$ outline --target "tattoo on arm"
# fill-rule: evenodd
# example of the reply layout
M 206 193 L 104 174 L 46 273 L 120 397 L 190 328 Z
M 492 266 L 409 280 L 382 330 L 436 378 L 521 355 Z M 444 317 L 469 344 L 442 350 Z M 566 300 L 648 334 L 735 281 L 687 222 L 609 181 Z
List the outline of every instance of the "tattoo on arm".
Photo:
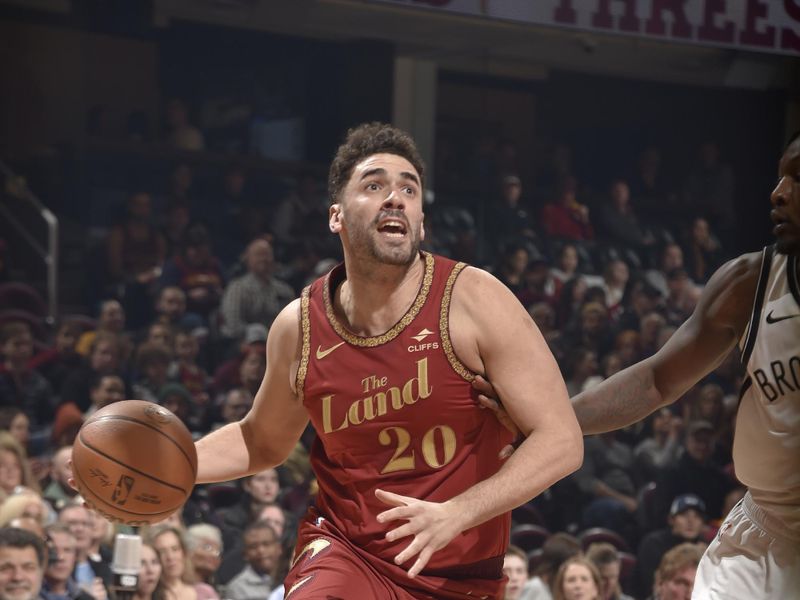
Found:
M 658 408 L 661 403 L 661 396 L 654 384 L 653 370 L 648 366 L 639 364 L 616 374 L 599 385 L 572 398 L 573 407 L 584 434 L 587 435 L 614 430 L 640 420 Z

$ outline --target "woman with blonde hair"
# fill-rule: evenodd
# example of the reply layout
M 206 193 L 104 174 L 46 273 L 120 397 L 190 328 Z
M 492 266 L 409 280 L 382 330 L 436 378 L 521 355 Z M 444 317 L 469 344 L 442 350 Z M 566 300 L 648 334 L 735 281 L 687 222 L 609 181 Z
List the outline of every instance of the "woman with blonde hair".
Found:
M 559 569 L 553 585 L 553 600 L 599 600 L 601 586 L 600 575 L 594 564 L 583 555 L 578 555 L 566 560 Z
M 32 473 L 25 450 L 13 436 L 8 431 L 0 431 L 0 501 L 14 493 L 20 486 L 28 489 L 37 494 L 41 493 L 39 485 Z
M 18 518 L 25 517 L 33 519 L 42 527 L 48 524 L 50 513 L 49 509 L 40 496 L 30 490 L 26 489 L 9 496 L 0 504 L 0 527 L 7 527 L 11 521 Z
M 190 559 L 183 531 L 175 527 L 162 525 L 151 528 L 147 533 L 147 538 L 157 552 L 162 568 L 161 578 L 167 600 L 219 600 L 219 596 L 210 585 L 196 582 L 194 569 Z

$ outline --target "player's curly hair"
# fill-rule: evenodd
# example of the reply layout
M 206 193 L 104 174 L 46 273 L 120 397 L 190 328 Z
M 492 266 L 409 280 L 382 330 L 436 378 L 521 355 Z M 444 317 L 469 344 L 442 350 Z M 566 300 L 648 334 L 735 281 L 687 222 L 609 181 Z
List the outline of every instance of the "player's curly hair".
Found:
M 330 167 L 328 179 L 328 190 L 331 203 L 336 203 L 340 201 L 341 192 L 349 180 L 355 165 L 365 158 L 378 153 L 386 153 L 398 155 L 409 161 L 416 170 L 420 177 L 420 183 L 424 185 L 424 163 L 414 141 L 408 133 L 388 124 L 376 122 L 362 124 L 349 130 L 343 143 L 339 146 Z

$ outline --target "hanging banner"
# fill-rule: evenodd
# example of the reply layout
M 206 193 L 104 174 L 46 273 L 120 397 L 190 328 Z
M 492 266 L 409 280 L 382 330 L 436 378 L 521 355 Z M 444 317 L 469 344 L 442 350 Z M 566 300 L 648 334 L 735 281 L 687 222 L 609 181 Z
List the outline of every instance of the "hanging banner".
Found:
M 587 31 L 635 36 L 662 41 L 697 44 L 800 56 L 800 0 L 372 0 L 372 1 L 538 25 L 559 27 Z

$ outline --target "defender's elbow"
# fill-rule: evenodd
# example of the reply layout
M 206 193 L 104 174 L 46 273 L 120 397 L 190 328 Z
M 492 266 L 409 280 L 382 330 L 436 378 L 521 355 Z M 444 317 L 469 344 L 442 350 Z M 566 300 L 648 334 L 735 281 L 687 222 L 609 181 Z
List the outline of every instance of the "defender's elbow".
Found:
M 584 439 L 579 427 L 574 431 L 570 432 L 570 435 L 566 436 L 563 455 L 564 459 L 565 476 L 578 470 L 582 465 L 584 457 Z

